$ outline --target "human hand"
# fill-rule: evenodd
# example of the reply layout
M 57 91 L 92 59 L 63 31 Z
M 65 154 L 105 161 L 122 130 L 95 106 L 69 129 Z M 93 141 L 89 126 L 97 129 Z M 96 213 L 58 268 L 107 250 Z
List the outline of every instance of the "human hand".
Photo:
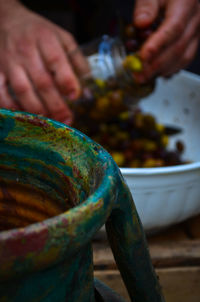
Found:
M 143 72 L 135 76 L 138 82 L 145 82 L 158 75 L 166 77 L 170 76 L 188 65 L 194 57 L 198 46 L 200 35 L 200 4 L 198 0 L 136 0 L 133 16 L 133 21 L 136 27 L 141 28 L 147 27 L 155 21 L 158 16 L 161 9 L 164 11 L 164 17 L 163 21 L 156 31 L 149 37 L 142 47 L 139 53 L 144 63 L 144 68 Z
M 72 122 L 72 114 L 64 100 L 64 96 L 71 100 L 75 99 L 79 96 L 80 90 L 80 85 L 74 71 L 75 69 L 77 73 L 84 73 L 88 67 L 86 61 L 78 50 L 75 55 L 70 57 L 71 53 L 78 49 L 77 45 L 71 34 L 63 30 L 57 26 L 36 14 L 30 11 L 16 1 L 12 1 L 12 7 L 7 6 L 2 8 L 6 1 L 0 1 L 0 107 L 27 111 L 32 113 L 41 114 L 69 124 Z M 8 85 L 12 90 L 15 96 L 14 98 L 9 93 Z

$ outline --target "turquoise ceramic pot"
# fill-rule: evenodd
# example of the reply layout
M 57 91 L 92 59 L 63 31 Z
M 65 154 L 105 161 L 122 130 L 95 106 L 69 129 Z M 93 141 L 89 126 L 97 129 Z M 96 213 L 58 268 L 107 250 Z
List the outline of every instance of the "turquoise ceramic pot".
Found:
M 132 301 L 139 302 L 163 301 L 158 283 L 149 256 L 142 228 L 130 193 L 115 163 L 107 152 L 99 145 L 78 131 L 55 121 L 24 113 L 0 110 L 0 258 L 0 302 L 67 302 L 92 302 L 98 299 L 98 294 L 95 299 L 91 242 L 94 235 L 105 222 L 108 236 L 116 261 Z M 112 301 L 106 299 L 102 292 L 100 301 Z M 97 292 L 102 290 L 97 284 Z

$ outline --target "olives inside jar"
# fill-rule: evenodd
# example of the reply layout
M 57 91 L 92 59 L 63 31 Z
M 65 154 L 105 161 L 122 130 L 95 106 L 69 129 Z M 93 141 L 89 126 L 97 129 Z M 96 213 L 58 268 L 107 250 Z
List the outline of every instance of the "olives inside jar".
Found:
M 90 69 L 89 73 L 84 75 L 81 80 L 83 88 L 87 87 L 85 88 L 92 90 L 98 89 L 97 88 L 94 82 L 98 81 L 105 82 L 111 86 L 116 86 L 123 91 L 124 95 L 124 101 L 131 107 L 137 105 L 141 98 L 146 96 L 150 94 L 153 90 L 155 86 L 155 80 L 144 84 L 139 84 L 134 81 L 133 72 L 138 72 L 142 71 L 142 62 L 137 54 L 138 53 L 127 54 L 127 51 L 123 42 L 118 36 L 114 38 L 107 35 L 105 35 L 100 38 L 96 40 L 91 42 L 84 46 L 82 46 L 82 52 L 86 57 L 88 61 Z

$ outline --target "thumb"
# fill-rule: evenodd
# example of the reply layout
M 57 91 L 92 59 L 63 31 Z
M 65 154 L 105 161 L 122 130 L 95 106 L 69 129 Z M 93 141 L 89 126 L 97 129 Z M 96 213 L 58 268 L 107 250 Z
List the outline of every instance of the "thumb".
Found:
M 160 6 L 160 1 L 158 0 L 136 0 L 134 8 L 133 17 L 133 23 L 134 23 L 136 27 L 143 28 L 147 27 L 153 23 L 153 22 L 156 18 L 159 12 Z

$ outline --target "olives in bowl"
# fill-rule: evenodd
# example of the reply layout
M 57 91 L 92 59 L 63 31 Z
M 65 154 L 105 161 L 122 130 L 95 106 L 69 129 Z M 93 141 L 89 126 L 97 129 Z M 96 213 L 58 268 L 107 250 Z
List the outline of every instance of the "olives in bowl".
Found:
M 117 83 L 105 82 L 101 80 L 97 80 L 93 84 L 93 88 L 90 92 L 86 91 L 82 99 L 73 105 L 74 118 L 74 122 L 73 126 L 86 134 L 100 144 L 111 154 L 113 158 L 120 167 L 138 168 L 158 167 L 183 164 L 182 155 L 185 146 L 181 140 L 177 140 L 174 149 L 168 150 L 169 137 L 167 134 L 166 128 L 162 123 L 158 122 L 153 114 L 143 112 L 140 107 L 129 108 L 129 98 Z

